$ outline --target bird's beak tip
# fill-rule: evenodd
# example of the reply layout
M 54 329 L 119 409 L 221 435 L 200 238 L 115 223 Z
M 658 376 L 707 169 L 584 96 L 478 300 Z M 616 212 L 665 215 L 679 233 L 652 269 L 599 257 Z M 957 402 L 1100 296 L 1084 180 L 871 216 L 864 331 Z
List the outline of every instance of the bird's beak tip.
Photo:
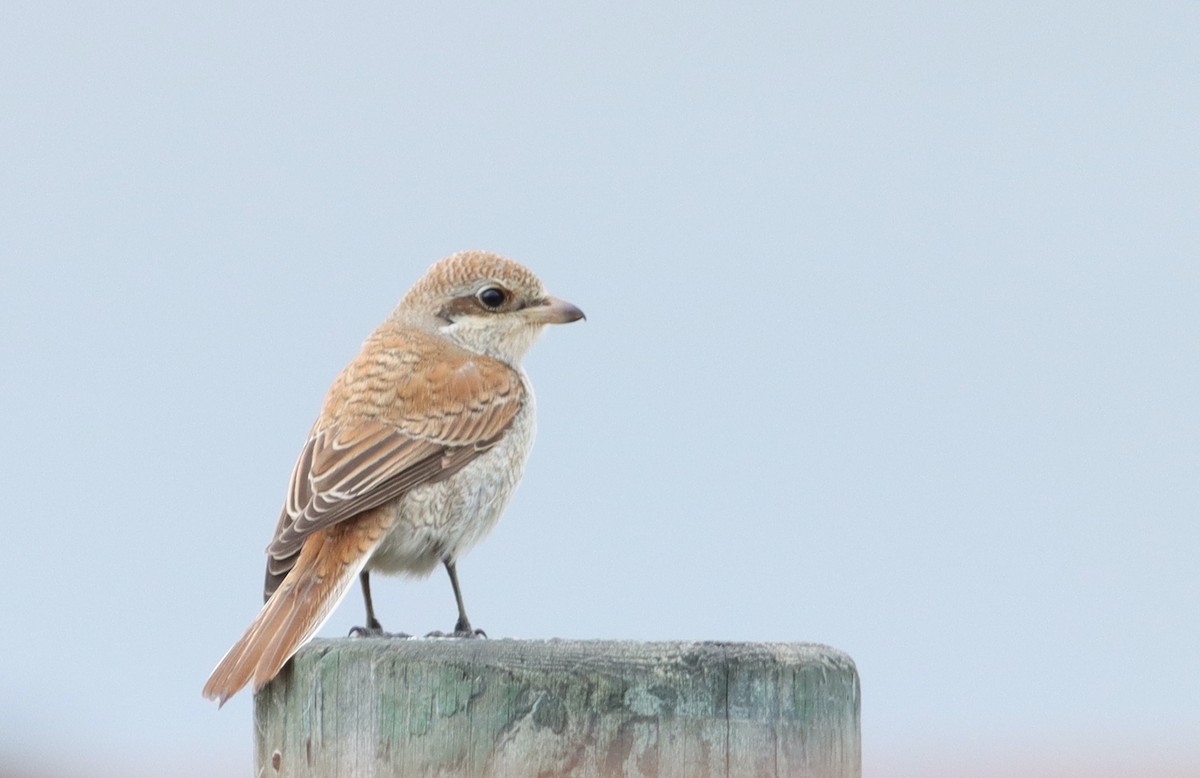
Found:
M 583 311 L 572 303 L 553 297 L 547 297 L 541 304 L 528 310 L 531 318 L 535 321 L 542 323 L 549 323 L 560 324 L 573 322 L 582 319 L 586 320 L 586 316 Z

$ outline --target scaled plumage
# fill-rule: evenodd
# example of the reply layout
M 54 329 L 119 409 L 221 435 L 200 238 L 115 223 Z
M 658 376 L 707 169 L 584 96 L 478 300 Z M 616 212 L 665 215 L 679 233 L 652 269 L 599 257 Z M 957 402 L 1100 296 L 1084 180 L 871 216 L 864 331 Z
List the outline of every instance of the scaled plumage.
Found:
M 493 254 L 470 252 L 451 256 L 434 265 L 365 343 L 360 353 L 336 379 L 297 462 L 268 556 L 264 607 L 248 630 L 219 663 L 204 689 L 204 696 L 222 703 L 248 683 L 257 691 L 274 677 L 292 655 L 320 629 L 360 574 L 367 570 L 423 575 L 441 563 L 447 566 L 459 603 L 459 628 L 468 628 L 453 563 L 493 527 L 521 477 L 534 430 L 533 394 L 519 362 L 545 324 L 575 321 L 584 315 L 573 305 L 548 297 L 540 281 L 523 266 Z

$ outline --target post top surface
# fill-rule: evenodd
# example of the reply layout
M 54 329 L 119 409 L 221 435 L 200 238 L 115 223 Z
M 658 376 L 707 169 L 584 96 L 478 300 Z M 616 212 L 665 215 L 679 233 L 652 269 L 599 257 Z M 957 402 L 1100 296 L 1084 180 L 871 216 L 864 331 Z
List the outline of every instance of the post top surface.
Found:
M 766 663 L 786 666 L 821 667 L 826 669 L 857 674 L 853 660 L 843 651 L 823 644 L 768 642 L 592 640 L 550 639 L 361 638 L 315 639 L 299 652 L 296 659 L 333 654 L 341 656 L 371 656 L 377 660 L 491 664 L 529 663 L 572 665 L 594 663 L 610 665 L 616 663 L 631 666 L 651 666 L 666 663 L 695 663 L 701 665 L 735 663 L 743 665 Z

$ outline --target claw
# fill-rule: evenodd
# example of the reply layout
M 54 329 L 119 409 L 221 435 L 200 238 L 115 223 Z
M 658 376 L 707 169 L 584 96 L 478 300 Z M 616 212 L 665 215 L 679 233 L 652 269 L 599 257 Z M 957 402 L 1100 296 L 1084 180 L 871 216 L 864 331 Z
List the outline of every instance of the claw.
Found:
M 355 626 L 348 633 L 348 637 L 403 639 L 412 637 L 407 633 L 400 632 L 394 633 L 384 632 L 380 626 L 370 627 Z
M 439 630 L 428 633 L 425 637 L 430 638 L 457 638 L 462 639 L 487 638 L 486 633 L 481 629 L 474 629 L 472 630 L 456 630 L 450 633 L 446 633 Z

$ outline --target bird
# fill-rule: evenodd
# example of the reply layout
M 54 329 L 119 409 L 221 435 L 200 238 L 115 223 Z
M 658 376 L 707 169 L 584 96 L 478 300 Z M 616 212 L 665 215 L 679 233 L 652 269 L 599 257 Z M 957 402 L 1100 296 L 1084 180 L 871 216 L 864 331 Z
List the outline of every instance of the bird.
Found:
M 478 636 L 466 614 L 455 563 L 494 528 L 520 481 L 535 433 L 535 395 L 520 362 L 546 326 L 585 319 L 579 307 L 549 295 L 541 281 L 525 266 L 491 252 L 469 251 L 448 256 L 431 266 L 363 345 L 360 352 L 335 379 L 295 464 L 272 542 L 268 545 L 263 607 L 244 634 L 223 657 L 204 686 L 203 696 L 222 704 L 250 683 L 257 694 L 327 621 L 358 578 L 366 606 L 365 634 L 384 634 L 372 606 L 369 573 L 427 576 L 441 564 L 449 575 L 458 611 L 454 637 Z

